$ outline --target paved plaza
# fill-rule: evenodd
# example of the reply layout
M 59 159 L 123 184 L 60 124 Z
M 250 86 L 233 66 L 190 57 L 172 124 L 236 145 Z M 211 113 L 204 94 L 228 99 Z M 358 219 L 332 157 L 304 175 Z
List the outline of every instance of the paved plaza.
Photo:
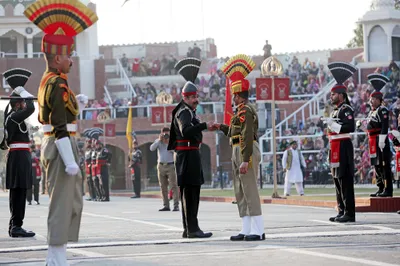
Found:
M 181 216 L 180 212 L 157 212 L 161 205 L 161 199 L 132 199 L 125 197 L 113 197 L 110 202 L 85 202 L 79 243 L 70 243 L 68 250 L 69 264 L 74 265 L 122 265 L 142 265 L 146 266 L 169 265 L 231 265 L 312 265 L 337 266 L 370 265 L 383 266 L 400 265 L 400 215 L 393 213 L 357 213 L 356 224 L 337 224 L 329 222 L 328 218 L 336 212 L 330 208 L 320 208 L 264 204 L 263 209 L 266 240 L 258 242 L 231 242 L 228 237 L 238 233 L 241 227 L 241 221 L 238 216 L 236 204 L 227 203 L 201 202 L 199 218 L 201 228 L 214 234 L 212 238 L 203 240 L 182 239 Z M 46 249 L 46 233 L 48 197 L 41 195 L 41 205 L 27 206 L 24 228 L 37 232 L 36 238 L 30 239 L 11 239 L 7 234 L 9 214 L 7 193 L 0 192 L 0 264 L 13 265 L 45 265 Z

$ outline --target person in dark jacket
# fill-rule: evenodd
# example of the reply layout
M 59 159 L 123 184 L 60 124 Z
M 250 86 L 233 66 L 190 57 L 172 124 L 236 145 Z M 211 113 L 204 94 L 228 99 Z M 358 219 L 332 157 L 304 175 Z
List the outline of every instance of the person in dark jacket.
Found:
M 176 71 L 183 76 L 187 81 L 182 90 L 183 99 L 181 101 L 172 112 L 172 120 L 170 128 L 170 137 L 168 145 L 168 150 L 175 150 L 175 164 L 176 174 L 180 191 L 182 206 L 182 218 L 184 231 L 182 235 L 183 238 L 207 238 L 212 236 L 211 232 L 206 233 L 201 230 L 199 226 L 197 217 L 198 213 L 200 196 L 200 189 L 204 181 L 201 159 L 200 148 L 203 136 L 202 131 L 207 129 L 210 130 L 216 130 L 216 124 L 212 122 L 206 123 L 200 121 L 196 114 L 196 109 L 199 103 L 198 94 L 198 89 L 194 83 L 197 77 L 201 63 L 201 61 L 195 58 L 185 58 L 178 62 L 175 66 Z
M 27 125 L 24 121 L 35 112 L 35 108 L 33 102 L 33 96 L 23 88 L 31 74 L 31 72 L 27 70 L 19 68 L 15 68 L 4 72 L 3 76 L 13 90 L 11 96 L 15 98 L 10 100 L 11 111 L 8 111 L 9 106 L 6 107 L 4 118 L 4 127 L 5 131 L 4 138 L 0 146 L 4 150 L 8 149 L 9 151 L 7 158 L 6 169 L 6 187 L 10 190 L 9 199 L 9 203 L 11 216 L 9 224 L 9 237 L 32 237 L 36 234 L 22 228 L 25 213 L 27 190 L 32 188 L 32 165 L 31 152 L 30 148 L 31 144 Z

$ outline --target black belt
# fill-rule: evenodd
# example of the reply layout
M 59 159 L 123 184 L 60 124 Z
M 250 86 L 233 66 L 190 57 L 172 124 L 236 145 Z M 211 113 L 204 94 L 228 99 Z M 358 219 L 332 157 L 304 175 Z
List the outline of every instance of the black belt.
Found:
M 177 147 L 188 147 L 199 148 L 201 145 L 201 143 L 196 142 L 192 142 L 188 140 L 178 140 L 176 144 Z
M 240 138 L 233 138 L 231 141 L 233 146 L 234 145 L 241 143 L 240 142 Z
M 172 165 L 175 163 L 173 162 L 166 162 L 168 163 L 159 162 L 160 165 L 164 166 L 168 165 Z

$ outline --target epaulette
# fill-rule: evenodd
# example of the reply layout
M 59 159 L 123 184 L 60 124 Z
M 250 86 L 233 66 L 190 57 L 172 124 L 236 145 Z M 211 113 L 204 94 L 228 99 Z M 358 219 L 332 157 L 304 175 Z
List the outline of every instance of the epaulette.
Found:
M 238 112 L 237 115 L 240 116 L 241 114 L 245 114 L 246 112 L 246 110 L 242 110 Z
M 348 108 L 352 110 L 354 112 L 353 106 L 352 108 L 351 106 L 347 104 L 343 104 L 342 107 L 343 109 Z
M 378 109 L 388 111 L 388 108 L 386 106 L 382 105 L 378 107 L 380 108 Z
M 185 110 L 189 111 L 189 112 L 191 116 L 191 121 L 193 118 L 193 113 L 189 108 L 188 106 L 184 105 L 184 107 L 178 110 L 176 114 L 177 119 L 181 113 Z

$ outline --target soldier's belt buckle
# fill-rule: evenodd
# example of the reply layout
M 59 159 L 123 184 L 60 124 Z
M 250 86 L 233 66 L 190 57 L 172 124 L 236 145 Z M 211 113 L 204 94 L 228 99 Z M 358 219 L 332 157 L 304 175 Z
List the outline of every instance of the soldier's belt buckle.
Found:
M 190 147 L 190 142 L 187 142 L 187 146 Z

